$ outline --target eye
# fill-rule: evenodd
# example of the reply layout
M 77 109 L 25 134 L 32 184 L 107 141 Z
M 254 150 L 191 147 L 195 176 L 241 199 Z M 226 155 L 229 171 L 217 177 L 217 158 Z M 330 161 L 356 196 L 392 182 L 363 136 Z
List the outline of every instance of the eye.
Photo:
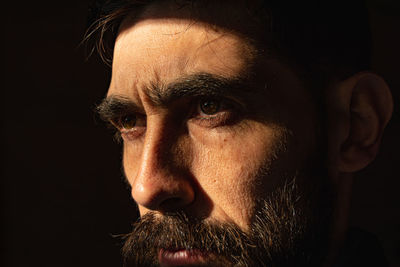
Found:
M 137 117 L 133 115 L 126 115 L 122 117 L 121 117 L 118 122 L 118 126 L 123 129 L 128 130 L 133 129 L 136 125 L 137 121 Z
M 210 97 L 206 97 L 196 100 L 194 107 L 195 107 L 195 111 L 192 116 L 191 121 L 201 126 L 211 128 L 228 125 L 234 123 L 238 119 L 241 112 L 239 111 L 241 110 L 238 104 L 237 104 L 232 100 L 226 98 Z
M 110 121 L 113 126 L 118 130 L 116 135 L 118 142 L 121 138 L 126 141 L 132 141 L 136 139 L 144 134 L 146 130 L 146 117 L 140 114 L 134 113 L 129 114 L 125 114 L 115 118 Z
M 220 110 L 221 102 L 220 100 L 212 99 L 204 99 L 199 102 L 200 111 L 207 115 L 215 115 Z

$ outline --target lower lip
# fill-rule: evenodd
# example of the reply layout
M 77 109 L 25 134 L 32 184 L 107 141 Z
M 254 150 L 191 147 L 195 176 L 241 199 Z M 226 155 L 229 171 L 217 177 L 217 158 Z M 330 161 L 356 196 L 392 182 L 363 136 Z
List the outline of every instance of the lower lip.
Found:
M 199 250 L 185 250 L 187 249 L 175 250 L 161 249 L 158 256 L 159 262 L 161 266 L 166 267 L 178 266 L 187 265 L 198 265 L 203 264 L 205 263 L 206 253 L 203 252 Z

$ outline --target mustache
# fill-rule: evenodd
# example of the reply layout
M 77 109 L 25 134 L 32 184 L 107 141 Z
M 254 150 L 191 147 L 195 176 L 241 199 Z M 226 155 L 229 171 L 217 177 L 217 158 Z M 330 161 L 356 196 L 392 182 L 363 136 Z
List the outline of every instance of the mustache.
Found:
M 125 236 L 126 240 L 122 250 L 123 256 L 125 260 L 125 266 L 157 266 L 157 256 L 160 249 L 179 250 L 177 249 L 195 250 L 215 254 L 230 262 L 237 261 L 237 258 L 243 258 L 248 250 L 250 237 L 234 224 L 226 223 L 206 222 L 188 217 L 184 213 L 180 212 L 157 217 L 154 213 L 145 214 L 134 226 L 132 232 Z
M 261 202 L 259 211 L 256 215 L 248 232 L 244 232 L 236 224 L 212 221 L 206 221 L 189 217 L 183 212 L 166 214 L 161 216 L 151 212 L 141 217 L 133 226 L 132 232 L 124 236 L 125 241 L 122 251 L 125 266 L 159 266 L 157 255 L 161 249 L 177 250 L 182 249 L 190 250 L 194 249 L 209 253 L 216 256 L 215 262 L 209 264 L 213 266 L 317 266 L 321 260 L 320 255 L 324 255 L 324 243 L 329 227 L 329 216 L 324 216 L 312 214 L 316 207 L 312 205 L 312 200 L 319 199 L 327 215 L 328 200 L 299 192 L 296 184 L 293 179 L 291 183 L 286 183 L 271 194 L 269 198 Z M 315 220 L 315 218 L 326 218 L 322 220 Z

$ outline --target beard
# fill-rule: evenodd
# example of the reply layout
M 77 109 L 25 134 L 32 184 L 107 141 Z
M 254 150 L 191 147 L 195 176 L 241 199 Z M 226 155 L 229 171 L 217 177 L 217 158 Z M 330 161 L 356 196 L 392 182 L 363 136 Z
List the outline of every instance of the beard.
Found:
M 245 232 L 234 224 L 191 218 L 180 212 L 157 216 L 153 211 L 143 216 L 133 226 L 133 231 L 125 236 L 125 243 L 122 250 L 124 261 L 124 266 L 159 266 L 158 257 L 160 250 L 165 249 L 174 251 L 184 249 L 190 251 L 200 251 L 212 256 L 207 261 L 206 266 L 321 266 L 328 249 L 328 245 L 333 200 L 329 185 L 325 182 L 321 182 L 310 190 L 299 190 L 299 185 L 294 178 L 280 186 L 265 199 L 258 203 L 258 210 L 251 223 L 249 230 Z

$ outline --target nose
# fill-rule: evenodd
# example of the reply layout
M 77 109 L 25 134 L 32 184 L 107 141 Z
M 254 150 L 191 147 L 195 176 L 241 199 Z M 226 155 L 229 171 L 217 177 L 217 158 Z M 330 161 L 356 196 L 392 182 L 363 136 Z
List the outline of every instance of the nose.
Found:
M 193 182 L 183 167 L 178 163 L 183 161 L 175 157 L 181 157 L 182 153 L 177 153 L 176 148 L 171 140 L 171 133 L 167 134 L 168 129 L 157 127 L 151 129 L 149 123 L 144 141 L 141 155 L 135 178 L 132 180 L 132 197 L 138 205 L 149 210 L 158 211 L 162 213 L 183 210 L 193 202 L 195 197 Z

